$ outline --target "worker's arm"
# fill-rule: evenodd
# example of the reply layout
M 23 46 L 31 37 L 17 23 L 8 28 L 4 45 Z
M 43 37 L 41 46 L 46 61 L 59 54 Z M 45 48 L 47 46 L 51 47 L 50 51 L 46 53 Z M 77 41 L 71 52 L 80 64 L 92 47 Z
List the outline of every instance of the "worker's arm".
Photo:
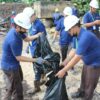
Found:
M 36 58 L 31 58 L 24 56 L 16 56 L 16 59 L 20 62 L 34 62 L 40 64 L 47 63 L 49 62 L 40 57 Z
M 63 69 L 59 71 L 56 75 L 57 77 L 62 78 L 63 78 L 67 71 L 77 64 L 81 58 L 82 57 L 76 54 L 74 56 Z
M 91 22 L 89 23 L 85 23 L 84 26 L 88 28 L 89 27 L 96 25 L 95 22 Z
M 18 61 L 25 62 L 35 62 L 36 60 L 36 58 L 32 58 L 23 56 L 16 56 L 16 58 Z
M 20 62 L 20 61 L 25 62 L 35 62 L 39 64 L 42 64 L 45 60 L 44 59 L 40 57 L 36 58 L 32 58 L 24 56 L 21 56 L 22 52 L 22 43 L 19 43 L 15 41 L 12 41 L 12 43 L 10 45 L 11 50 L 13 54 L 16 59 L 16 60 Z
M 57 31 L 56 31 L 53 36 L 53 41 L 51 42 L 55 42 L 56 39 L 58 34 L 60 33 Z
M 97 25 L 100 25 L 100 20 L 96 20 L 94 23 Z
M 32 36 L 27 36 L 24 40 L 25 42 L 29 42 L 38 38 L 42 33 L 41 32 L 37 34 Z
M 76 54 L 74 56 L 63 69 L 65 72 L 66 72 L 79 62 L 79 61 L 81 58 L 82 57 Z
M 89 23 L 85 23 L 84 25 L 85 27 L 89 27 L 97 25 L 100 25 L 100 20 L 96 20 L 94 21 Z
M 72 48 L 67 57 L 61 64 L 61 66 L 64 66 L 74 57 L 75 53 L 76 50 L 73 48 Z

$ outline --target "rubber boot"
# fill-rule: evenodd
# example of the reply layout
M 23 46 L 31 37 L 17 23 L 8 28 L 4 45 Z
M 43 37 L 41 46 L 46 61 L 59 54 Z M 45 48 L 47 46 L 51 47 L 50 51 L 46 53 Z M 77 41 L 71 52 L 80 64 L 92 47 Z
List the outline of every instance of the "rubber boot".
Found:
M 40 86 L 40 81 L 34 81 L 34 87 L 33 94 L 34 94 L 41 91 Z
M 35 95 L 34 94 L 41 91 L 40 86 L 40 81 L 34 81 L 34 89 L 32 89 L 28 91 L 27 90 L 27 94 Z

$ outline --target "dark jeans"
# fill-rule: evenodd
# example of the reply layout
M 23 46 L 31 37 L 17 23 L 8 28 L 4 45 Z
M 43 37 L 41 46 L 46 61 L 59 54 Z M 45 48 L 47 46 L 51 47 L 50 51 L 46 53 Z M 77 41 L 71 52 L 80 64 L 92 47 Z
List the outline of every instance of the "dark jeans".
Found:
M 19 72 L 21 80 L 22 82 L 23 80 L 23 72 L 21 66 L 19 66 Z
M 68 46 L 69 45 L 65 45 L 60 47 L 61 48 L 61 52 L 62 60 L 63 62 L 67 56 Z
M 79 91 L 82 92 L 84 92 L 85 97 L 84 95 L 84 100 L 92 100 L 94 91 L 97 85 L 99 79 L 100 73 L 100 66 L 99 68 L 97 67 L 90 66 L 84 65 L 83 67 L 81 79 L 81 83 Z
M 41 68 L 42 65 L 39 65 L 35 63 L 33 63 L 33 68 L 35 75 L 35 81 L 40 81 L 41 77 L 42 73 L 43 75 L 43 70 Z M 34 59 L 34 56 L 33 57 Z
M 4 100 L 11 100 L 12 96 L 13 98 L 13 100 L 23 100 L 23 90 L 22 83 L 22 79 L 20 75 L 21 75 L 20 72 L 20 67 L 18 70 L 12 71 L 14 70 L 7 71 L 3 70 L 4 73 L 6 77 L 6 81 L 5 81 L 7 85 L 6 88 L 6 94 L 4 98 Z

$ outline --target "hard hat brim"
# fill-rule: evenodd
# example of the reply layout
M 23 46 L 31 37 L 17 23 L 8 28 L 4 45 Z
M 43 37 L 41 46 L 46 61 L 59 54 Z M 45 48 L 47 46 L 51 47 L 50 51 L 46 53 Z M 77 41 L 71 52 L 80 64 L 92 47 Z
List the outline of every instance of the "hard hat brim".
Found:
M 23 28 L 28 30 L 29 28 L 30 30 L 31 24 L 27 26 L 21 26 L 15 18 L 14 20 L 15 24 Z

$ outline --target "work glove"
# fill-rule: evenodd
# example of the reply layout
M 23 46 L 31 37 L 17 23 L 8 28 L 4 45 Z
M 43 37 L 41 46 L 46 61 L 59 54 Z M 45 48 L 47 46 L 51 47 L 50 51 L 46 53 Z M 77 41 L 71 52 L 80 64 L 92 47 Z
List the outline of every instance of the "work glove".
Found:
M 49 64 L 49 62 L 45 60 L 41 57 L 40 57 L 38 58 L 37 58 L 35 62 L 39 64 L 45 64 L 43 63 L 48 64 Z
M 43 64 L 45 61 L 42 57 L 38 57 L 35 62 L 39 64 Z

